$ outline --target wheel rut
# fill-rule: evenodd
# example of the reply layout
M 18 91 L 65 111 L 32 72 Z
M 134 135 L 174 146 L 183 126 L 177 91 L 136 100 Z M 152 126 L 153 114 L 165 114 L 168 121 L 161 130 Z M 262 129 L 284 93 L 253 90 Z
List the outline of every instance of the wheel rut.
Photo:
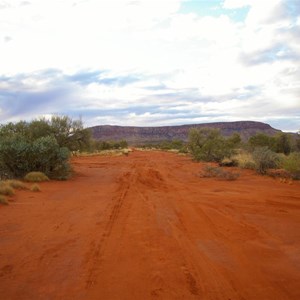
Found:
M 120 176 L 119 180 L 119 186 L 116 192 L 116 194 L 112 199 L 113 206 L 110 210 L 108 221 L 105 224 L 103 232 L 98 241 L 92 241 L 90 253 L 88 254 L 90 267 L 88 273 L 86 284 L 86 289 L 91 288 L 95 283 L 98 271 L 101 269 L 101 261 L 103 252 L 104 252 L 107 241 L 111 236 L 114 225 L 117 221 L 119 216 L 126 197 L 131 185 L 132 181 L 132 173 L 126 172 Z

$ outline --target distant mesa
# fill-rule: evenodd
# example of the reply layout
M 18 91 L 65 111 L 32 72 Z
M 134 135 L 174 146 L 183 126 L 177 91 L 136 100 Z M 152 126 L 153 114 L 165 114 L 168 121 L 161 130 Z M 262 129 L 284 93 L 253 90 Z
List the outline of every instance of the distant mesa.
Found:
M 273 128 L 268 124 L 252 121 L 239 121 L 235 122 L 224 122 L 212 123 L 194 124 L 174 126 L 146 127 L 118 126 L 106 125 L 102 125 L 91 127 L 92 134 L 95 139 L 105 141 L 118 141 L 124 139 L 131 145 L 135 145 L 152 142 L 153 143 L 169 140 L 180 140 L 187 141 L 188 137 L 188 133 L 191 128 L 214 128 L 219 129 L 224 136 L 229 136 L 235 132 L 239 133 L 242 139 L 246 140 L 250 137 L 258 133 L 263 133 L 269 135 L 274 135 L 282 131 Z

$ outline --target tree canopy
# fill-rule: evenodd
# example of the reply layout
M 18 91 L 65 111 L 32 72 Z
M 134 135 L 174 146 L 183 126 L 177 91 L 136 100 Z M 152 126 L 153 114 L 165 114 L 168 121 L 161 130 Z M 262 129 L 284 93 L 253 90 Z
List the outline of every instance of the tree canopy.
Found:
M 67 116 L 54 116 L 49 120 L 42 118 L 34 120 L 30 122 L 22 121 L 15 123 L 10 123 L 0 126 L 0 178 L 5 177 L 22 177 L 27 173 L 33 171 L 41 171 L 51 178 L 64 179 L 68 177 L 70 173 L 70 166 L 68 162 L 70 151 L 87 149 L 91 141 L 91 134 L 88 129 L 84 129 L 82 120 L 73 120 Z

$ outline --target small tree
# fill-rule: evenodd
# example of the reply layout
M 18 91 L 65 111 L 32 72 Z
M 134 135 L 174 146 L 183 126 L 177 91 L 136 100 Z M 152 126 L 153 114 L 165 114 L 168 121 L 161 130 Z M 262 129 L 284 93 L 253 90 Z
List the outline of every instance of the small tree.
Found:
M 223 138 L 220 133 L 220 131 L 216 129 L 204 128 L 200 129 L 194 128 L 189 131 L 189 141 L 188 145 L 191 153 L 195 160 L 198 160 L 219 162 L 225 157 L 230 157 L 234 152 L 235 144 L 232 140 Z
M 67 116 L 53 116 L 49 121 L 44 118 L 37 119 L 30 122 L 21 121 L 17 123 L 9 123 L 5 125 L 0 125 L 0 138 L 10 136 L 17 134 L 23 137 L 28 141 L 33 141 L 39 138 L 49 136 L 53 136 L 57 142 L 60 147 L 67 147 L 70 151 L 89 149 L 91 142 L 91 133 L 89 129 L 84 129 L 83 124 L 81 120 L 73 120 Z
M 229 145 L 233 147 L 233 148 L 241 146 L 240 145 L 242 140 L 241 139 L 240 134 L 236 133 L 233 133 L 227 140 L 227 141 L 229 144 Z
M 44 118 L 40 118 L 32 121 L 28 125 L 29 134 L 28 135 L 32 141 L 39 138 L 52 135 L 52 130 L 49 121 Z
M 16 123 L 9 122 L 11 123 L 9 123 L 4 125 L 0 125 L 0 138 L 4 138 L 13 136 L 17 134 L 21 136 L 29 138 L 29 136 L 28 123 L 24 121 L 20 121 Z
M 249 147 L 253 152 L 255 148 L 260 147 L 266 147 L 274 151 L 276 151 L 276 138 L 262 133 L 259 133 L 249 138 L 248 143 Z
M 88 129 L 84 129 L 83 125 L 82 120 L 73 120 L 67 116 L 53 116 L 49 122 L 51 129 L 52 133 L 61 147 L 66 147 L 70 150 L 74 151 L 75 150 L 81 150 L 84 148 L 88 148 L 91 141 L 91 133 Z
M 300 130 L 293 136 L 291 136 L 291 152 L 300 152 Z
M 283 153 L 286 155 L 288 155 L 291 151 L 291 140 L 289 135 L 285 133 L 281 133 L 276 136 L 276 152 L 279 153 Z

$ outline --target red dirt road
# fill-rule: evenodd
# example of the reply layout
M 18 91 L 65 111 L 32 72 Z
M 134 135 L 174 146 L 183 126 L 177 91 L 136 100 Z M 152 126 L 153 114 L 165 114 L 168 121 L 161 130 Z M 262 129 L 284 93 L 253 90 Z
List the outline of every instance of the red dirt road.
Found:
M 232 299 L 273 299 L 300 299 L 300 183 L 286 184 L 270 178 L 258 176 L 248 171 L 240 171 L 240 178 L 230 182 L 198 177 L 202 166 L 186 157 L 170 153 L 135 151 L 127 157 L 95 157 L 75 158 L 72 163 L 77 174 L 71 181 L 42 183 L 42 193 L 19 191 L 9 206 L 0 206 L 0 300 L 100 299 Z

